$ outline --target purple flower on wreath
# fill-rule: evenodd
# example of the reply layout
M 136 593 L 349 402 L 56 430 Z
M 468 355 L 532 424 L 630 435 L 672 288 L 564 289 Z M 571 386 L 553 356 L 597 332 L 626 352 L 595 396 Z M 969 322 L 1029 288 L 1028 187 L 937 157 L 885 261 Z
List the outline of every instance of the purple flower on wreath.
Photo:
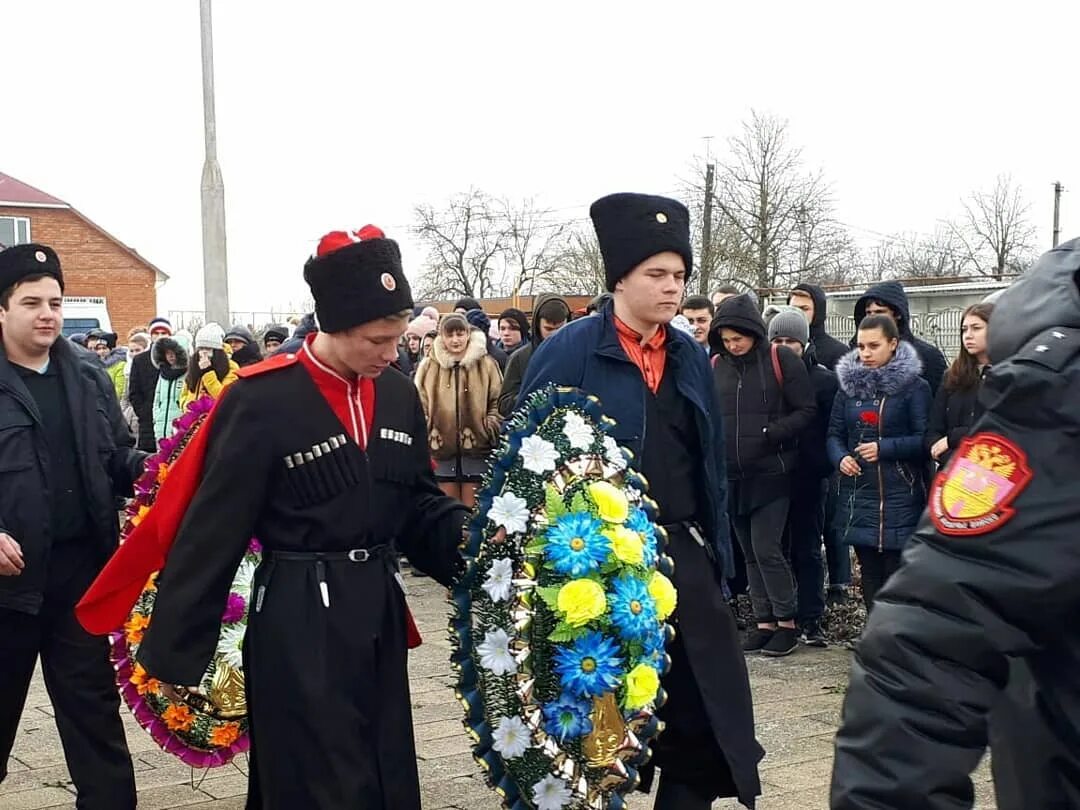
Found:
M 242 619 L 246 608 L 246 601 L 242 596 L 232 591 L 228 597 L 227 603 L 222 618 L 223 623 L 230 624 L 236 623 Z
M 263 548 L 260 542 L 256 538 L 252 538 L 249 544 L 248 549 L 248 553 L 258 554 L 262 553 Z

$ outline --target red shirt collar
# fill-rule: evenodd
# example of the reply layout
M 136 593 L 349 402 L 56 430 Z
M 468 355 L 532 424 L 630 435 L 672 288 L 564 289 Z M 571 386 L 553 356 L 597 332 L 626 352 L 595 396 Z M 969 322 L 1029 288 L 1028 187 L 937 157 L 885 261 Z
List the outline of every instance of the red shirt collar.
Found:
M 369 434 L 374 415 L 375 396 L 374 382 L 371 378 L 355 377 L 350 380 L 337 372 L 317 356 L 312 347 L 317 332 L 306 336 L 303 346 L 298 352 L 299 360 L 309 373 L 323 397 L 330 406 L 348 434 L 362 449 L 366 449 Z

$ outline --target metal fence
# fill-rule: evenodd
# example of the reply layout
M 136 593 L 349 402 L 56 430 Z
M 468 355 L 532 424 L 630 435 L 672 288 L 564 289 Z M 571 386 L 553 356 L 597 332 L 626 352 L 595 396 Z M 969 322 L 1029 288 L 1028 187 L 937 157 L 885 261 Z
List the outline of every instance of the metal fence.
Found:
M 241 325 L 246 326 L 256 333 L 260 332 L 271 324 L 287 324 L 291 318 L 301 318 L 306 313 L 281 310 L 269 311 L 237 311 L 231 312 L 231 321 L 227 324 L 219 324 L 227 330 L 230 326 Z M 168 314 L 169 319 L 174 329 L 184 329 L 193 332 L 205 324 L 205 315 L 204 311 L 184 310 L 170 310 Z
M 937 346 L 950 362 L 959 353 L 961 346 L 961 324 L 963 309 L 954 307 L 923 314 L 916 314 L 911 317 L 910 328 L 915 335 Z M 829 314 L 826 318 L 826 331 L 838 339 L 845 342 L 856 333 L 856 321 L 852 316 L 843 314 Z

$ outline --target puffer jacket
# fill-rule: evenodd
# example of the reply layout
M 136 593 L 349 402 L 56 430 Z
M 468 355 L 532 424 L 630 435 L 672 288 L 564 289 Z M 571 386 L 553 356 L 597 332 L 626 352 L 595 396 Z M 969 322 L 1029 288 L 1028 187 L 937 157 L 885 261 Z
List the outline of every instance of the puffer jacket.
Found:
M 839 361 L 849 350 L 844 343 L 828 334 L 825 329 L 828 300 L 823 288 L 809 283 L 799 283 L 792 289 L 807 293 L 814 302 L 814 316 L 810 326 L 810 339 L 817 362 L 832 372 Z M 789 295 L 786 303 L 791 304 L 791 296 Z
M 866 307 L 871 300 L 876 300 L 886 304 L 899 313 L 898 327 L 902 341 L 910 343 L 918 354 L 922 368 L 920 374 L 929 384 L 933 396 L 940 386 L 947 368 L 947 363 L 940 349 L 914 335 L 910 327 L 910 311 L 908 299 L 903 287 L 899 282 L 887 281 L 870 286 L 864 295 L 857 300 L 854 310 L 856 326 L 865 318 Z M 855 345 L 857 335 L 852 337 L 851 346 Z
M 921 366 L 918 355 L 910 344 L 900 340 L 894 358 L 882 368 L 869 368 L 863 365 L 856 350 L 845 356 L 836 367 L 840 387 L 832 408 L 827 444 L 830 461 L 837 470 L 844 456 L 851 455 L 860 463 L 863 472 L 857 476 L 838 475 L 836 483 L 839 502 L 834 518 L 834 528 L 848 544 L 891 550 L 902 549 L 910 537 L 926 504 L 926 493 L 923 473 L 924 455 L 923 442 L 931 401 L 929 386 L 920 376 Z M 864 462 L 854 454 L 855 445 L 876 441 L 879 445 L 879 462 Z
M 208 369 L 200 378 L 195 390 L 190 389 L 184 384 L 180 396 L 180 406 L 186 409 L 188 405 L 206 396 L 210 396 L 215 400 L 219 399 L 224 389 L 238 379 L 239 365 L 229 358 L 227 374 L 224 378 L 219 378 L 213 368 Z
M 812 424 L 816 411 L 816 405 L 807 367 L 797 355 L 785 346 L 776 349 L 783 381 L 782 387 L 773 366 L 772 348 L 766 339 L 766 327 L 753 302 L 746 296 L 734 296 L 720 305 L 710 327 L 709 340 L 715 356 L 713 376 L 722 408 L 728 479 L 747 480 L 762 476 L 791 474 L 796 469 L 799 436 Z M 739 357 L 731 356 L 723 346 L 721 331 L 726 326 L 754 336 L 756 344 L 748 354 Z
M 1047 252 L 997 300 L 989 337 L 990 368 L 979 397 L 986 410 L 972 428 L 973 465 L 1004 448 L 1008 457 L 993 464 L 1012 486 L 988 491 L 989 499 L 971 504 L 947 495 L 947 483 L 960 457 L 937 479 L 930 505 L 903 557 L 903 564 L 881 591 L 855 655 L 836 744 L 831 799 L 832 810 L 880 810 L 884 808 L 959 810 L 972 807 L 971 775 L 990 744 L 998 810 L 1063 810 L 1080 807 L 1080 576 L 1080 499 L 1075 495 L 1080 458 L 1080 238 Z
M 448 354 L 441 335 L 435 339 L 431 356 L 421 362 L 414 379 L 427 420 L 429 448 L 435 460 L 448 460 L 456 457 L 459 449 L 462 457 L 483 458 L 496 446 L 501 428 L 501 419 L 498 412 L 498 396 L 503 380 L 497 363 L 487 351 L 487 338 L 480 330 L 472 329 L 463 359 L 456 364 Z
M 118 401 L 123 401 L 126 395 L 126 385 L 127 379 L 125 373 L 127 362 L 127 348 L 118 347 L 111 350 L 108 355 L 101 359 L 107 374 L 112 382 L 117 396 Z
M 151 346 L 149 352 L 159 375 L 153 398 L 153 434 L 155 442 L 169 437 L 173 432 L 172 423 L 184 413 L 179 400 L 184 387 L 188 363 L 188 348 L 183 340 L 170 337 L 162 337 Z M 171 367 L 166 360 L 166 350 L 175 351 L 176 361 Z

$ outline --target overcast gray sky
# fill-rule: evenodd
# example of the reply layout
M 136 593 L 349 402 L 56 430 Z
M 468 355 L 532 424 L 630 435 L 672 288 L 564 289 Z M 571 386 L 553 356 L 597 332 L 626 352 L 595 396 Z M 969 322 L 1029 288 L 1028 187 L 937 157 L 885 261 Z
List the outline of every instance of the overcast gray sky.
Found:
M 789 119 L 791 138 L 832 183 L 839 218 L 863 241 L 874 241 L 873 232 L 932 231 L 936 220 L 957 215 L 960 196 L 1008 171 L 1026 189 L 1041 247 L 1049 247 L 1053 180 L 1064 182 L 1062 238 L 1080 235 L 1080 116 L 1071 33 L 1080 30 L 1080 2 L 904 2 L 550 2 L 367 3 L 327 0 L 296 3 L 216 0 L 214 12 L 219 154 L 226 185 L 231 308 L 264 309 L 302 298 L 301 266 L 323 232 L 373 222 L 402 242 L 408 272 L 414 277 L 424 256 L 407 230 L 415 203 L 440 201 L 471 186 L 509 197 L 534 196 L 567 218 L 585 215 L 589 201 L 614 190 L 672 192 L 710 134 L 715 155 L 753 107 Z M 0 170 L 68 201 L 172 275 L 159 297 L 160 309 L 202 308 L 199 180 L 203 156 L 198 0 L 35 0 L 3 4 L 0 66 L 6 92 L 0 112 Z

